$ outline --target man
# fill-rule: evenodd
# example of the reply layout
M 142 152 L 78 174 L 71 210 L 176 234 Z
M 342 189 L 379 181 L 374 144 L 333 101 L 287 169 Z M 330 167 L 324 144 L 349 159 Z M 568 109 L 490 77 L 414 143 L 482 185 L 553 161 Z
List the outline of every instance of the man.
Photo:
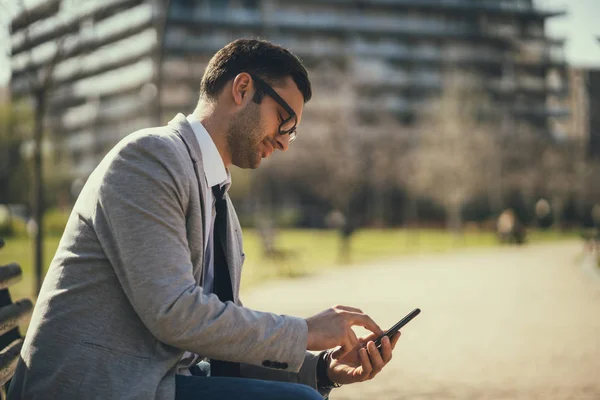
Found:
M 371 379 L 389 361 L 397 337 L 383 342 L 381 355 L 371 340 L 382 331 L 372 319 L 354 307 L 335 306 L 307 319 L 256 311 L 243 307 L 238 295 L 244 256 L 239 222 L 226 192 L 231 183 L 228 167 L 255 168 L 276 150 L 285 151 L 296 136 L 305 103 L 312 95 L 306 70 L 291 52 L 264 41 L 239 39 L 220 50 L 211 60 L 202 79 L 198 106 L 191 116 L 178 115 L 166 126 L 134 132 L 116 145 L 90 176 L 75 205 L 37 301 L 16 372 L 9 390 L 9 399 L 316 399 L 327 395 L 333 386 Z M 351 328 L 359 324 L 373 332 L 368 338 L 358 339 Z M 315 355 L 307 350 L 327 350 L 340 346 L 338 350 Z M 205 376 L 206 359 L 210 361 L 211 377 Z

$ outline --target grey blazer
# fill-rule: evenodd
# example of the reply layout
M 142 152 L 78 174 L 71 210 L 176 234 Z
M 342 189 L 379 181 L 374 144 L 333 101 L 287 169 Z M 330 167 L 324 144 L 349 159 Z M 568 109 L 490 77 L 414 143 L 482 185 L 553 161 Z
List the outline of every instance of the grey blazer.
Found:
M 16 372 L 9 390 L 9 399 L 174 399 L 176 367 L 185 350 L 207 357 L 243 363 L 242 374 L 248 377 L 299 382 L 316 387 L 316 356 L 306 351 L 307 327 L 304 319 L 251 310 L 243 307 L 239 299 L 240 276 L 244 257 L 240 225 L 231 202 L 227 197 L 229 216 L 226 254 L 233 287 L 234 302 L 221 303 L 214 294 L 203 295 L 201 278 L 204 263 L 203 214 L 211 211 L 202 202 L 200 192 L 206 185 L 199 146 L 185 117 L 180 113 L 166 126 L 142 130 L 129 135 L 113 148 L 90 176 L 75 205 L 37 300 Z

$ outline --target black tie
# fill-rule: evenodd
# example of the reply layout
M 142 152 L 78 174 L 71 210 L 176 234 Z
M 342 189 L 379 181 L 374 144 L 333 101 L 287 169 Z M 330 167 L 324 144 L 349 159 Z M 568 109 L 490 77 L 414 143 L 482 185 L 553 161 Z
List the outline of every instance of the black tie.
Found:
M 227 202 L 224 196 L 224 190 L 220 189 L 219 185 L 214 185 L 212 189 L 215 200 L 216 217 L 214 225 L 213 236 L 214 274 L 214 278 L 213 291 L 222 302 L 233 301 L 233 294 L 232 285 L 224 249 L 226 243 L 227 213 Z M 240 377 L 240 367 L 239 363 L 222 361 L 213 359 L 211 362 L 211 376 L 217 376 Z

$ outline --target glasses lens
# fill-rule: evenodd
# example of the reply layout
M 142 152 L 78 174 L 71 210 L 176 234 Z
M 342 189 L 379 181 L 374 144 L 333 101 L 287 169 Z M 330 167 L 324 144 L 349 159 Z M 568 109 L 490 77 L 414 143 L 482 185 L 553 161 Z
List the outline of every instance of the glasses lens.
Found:
M 280 127 L 280 131 L 283 133 L 287 134 L 291 132 L 295 129 L 296 123 L 296 119 L 293 117 L 283 122 L 283 123 Z
M 291 143 L 295 141 L 297 137 L 297 133 L 296 130 L 295 130 L 290 133 L 289 132 L 290 140 L 289 138 L 289 143 Z

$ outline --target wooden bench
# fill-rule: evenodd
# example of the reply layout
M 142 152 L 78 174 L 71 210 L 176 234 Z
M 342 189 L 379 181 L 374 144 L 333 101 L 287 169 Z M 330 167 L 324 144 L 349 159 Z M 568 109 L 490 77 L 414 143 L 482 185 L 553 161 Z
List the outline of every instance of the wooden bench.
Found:
M 0 399 L 6 399 L 5 386 L 13 376 L 16 367 L 23 342 L 23 338 L 19 331 L 19 323 L 29 318 L 33 308 L 32 302 L 26 298 L 13 303 L 7 287 L 21 279 L 22 275 L 21 267 L 15 263 L 11 263 L 7 265 L 0 265 Z M 4 242 L 0 237 L 0 249 L 4 246 Z

